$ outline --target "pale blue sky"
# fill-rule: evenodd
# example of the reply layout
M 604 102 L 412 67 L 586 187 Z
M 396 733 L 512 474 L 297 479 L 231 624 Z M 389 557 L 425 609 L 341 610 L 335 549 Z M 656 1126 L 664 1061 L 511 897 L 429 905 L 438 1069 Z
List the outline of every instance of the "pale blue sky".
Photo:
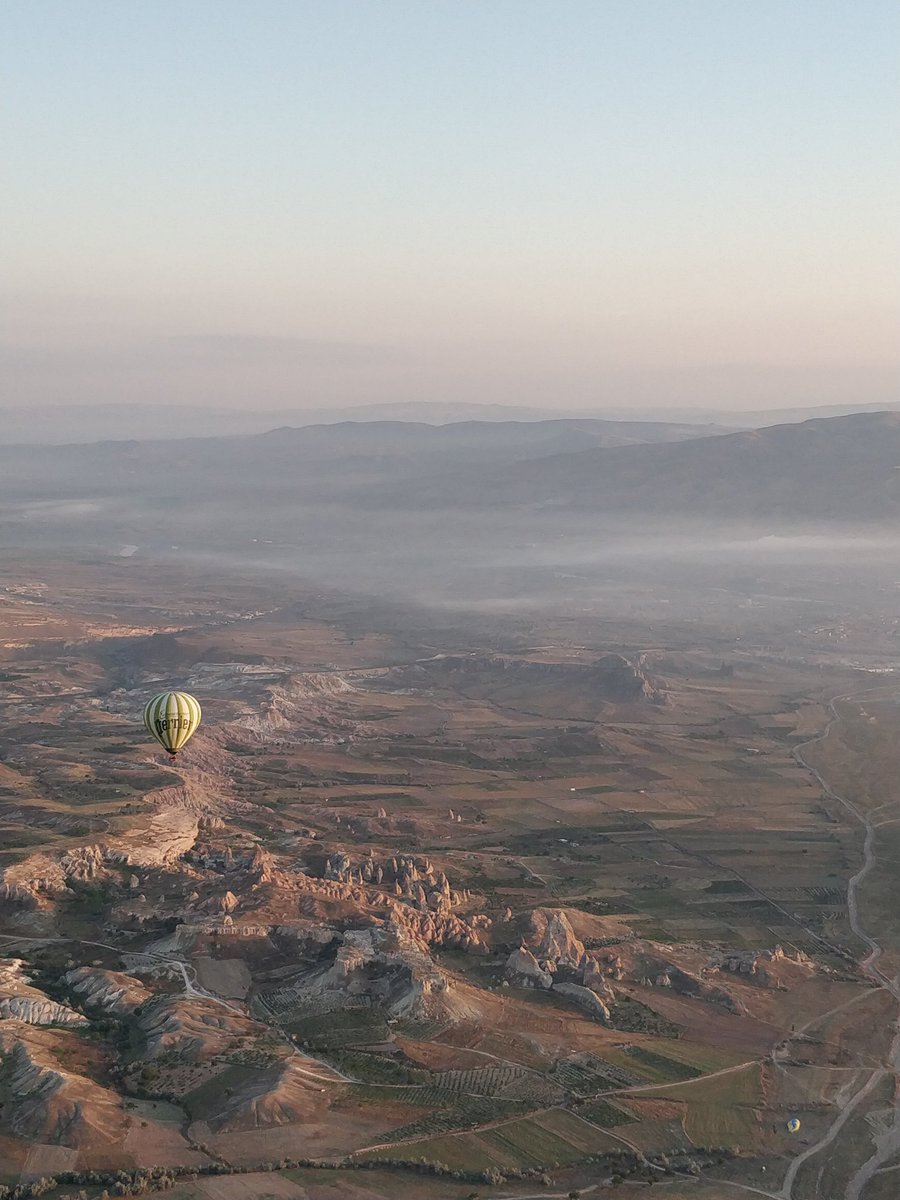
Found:
M 893 0 L 230 0 L 6 0 L 0 9 L 4 166 L 0 213 L 3 234 L 4 402 L 114 400 L 290 405 L 431 399 L 579 406 L 628 401 L 773 405 L 886 398 L 897 379 L 897 72 L 900 8 Z

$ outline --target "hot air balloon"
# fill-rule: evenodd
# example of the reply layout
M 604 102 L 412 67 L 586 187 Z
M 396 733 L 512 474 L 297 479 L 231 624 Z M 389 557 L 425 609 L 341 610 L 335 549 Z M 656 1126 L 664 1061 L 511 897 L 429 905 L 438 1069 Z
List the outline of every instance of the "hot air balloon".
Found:
M 151 734 L 173 759 L 198 728 L 201 718 L 200 705 L 194 697 L 184 692 L 174 691 L 159 694 L 149 701 L 144 710 L 144 723 Z
M 800 1131 L 801 1124 L 800 1120 L 796 1118 L 792 1118 L 787 1123 L 787 1129 L 791 1134 L 795 1134 Z

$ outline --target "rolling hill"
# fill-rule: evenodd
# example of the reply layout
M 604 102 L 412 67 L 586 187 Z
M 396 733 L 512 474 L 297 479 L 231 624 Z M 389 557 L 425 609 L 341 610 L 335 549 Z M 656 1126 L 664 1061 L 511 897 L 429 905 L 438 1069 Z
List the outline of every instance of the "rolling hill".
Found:
M 453 479 L 434 480 L 421 502 L 441 506 L 462 495 L 465 505 L 488 508 L 518 506 L 627 515 L 643 514 L 748 519 L 759 517 L 881 521 L 900 516 L 900 413 L 884 412 L 813 420 L 673 444 L 638 445 L 586 449 L 511 465 L 461 492 Z
M 900 515 L 900 414 L 873 412 L 712 436 L 698 436 L 695 427 L 592 421 L 461 423 L 438 427 L 408 423 L 357 423 L 280 429 L 261 435 L 162 442 L 108 442 L 85 445 L 0 448 L 0 514 L 8 522 L 78 521 L 79 534 L 137 543 L 151 536 L 185 546 L 194 534 L 205 544 L 237 534 L 296 543 L 298 536 L 334 542 L 363 534 L 370 542 L 451 536 L 457 524 L 446 513 L 469 514 L 486 537 L 539 516 L 543 530 L 567 532 L 578 518 L 595 518 L 610 528 L 623 521 L 719 520 L 761 522 L 771 528 L 811 522 L 885 523 Z
M 596 448 L 683 440 L 719 432 L 702 426 L 584 419 L 529 422 L 466 421 L 439 426 L 402 421 L 353 422 L 282 428 L 250 436 L 143 441 L 107 441 L 85 444 L 0 447 L 0 489 L 6 494 L 53 495 L 118 490 L 164 489 L 170 495 L 238 489 L 295 492 L 310 480 L 334 493 L 369 482 L 414 477 L 430 478 L 434 471 L 466 470 L 477 465 L 487 473 L 512 462 Z

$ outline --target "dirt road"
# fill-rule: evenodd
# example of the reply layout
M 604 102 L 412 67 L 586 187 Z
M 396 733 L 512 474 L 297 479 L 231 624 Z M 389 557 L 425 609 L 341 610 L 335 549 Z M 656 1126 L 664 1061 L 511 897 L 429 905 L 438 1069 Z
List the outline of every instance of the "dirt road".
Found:
M 827 796 L 842 806 L 864 830 L 862 865 L 847 883 L 848 920 L 853 932 L 870 949 L 859 965 L 876 986 L 888 992 L 900 1004 L 900 980 L 886 976 L 878 965 L 883 953 L 883 946 L 864 926 L 860 913 L 859 894 L 862 883 L 877 866 L 876 841 L 876 825 L 853 801 L 837 792 L 803 754 L 811 747 L 824 742 L 841 718 L 836 705 L 843 703 L 858 703 L 858 696 L 850 695 L 835 698 L 830 705 L 832 716 L 821 734 L 793 750 L 794 759 L 813 775 Z M 795 1158 L 788 1168 L 778 1195 L 785 1200 L 793 1200 L 793 1191 L 798 1173 L 804 1164 L 831 1145 L 842 1129 L 866 1099 L 888 1075 L 894 1075 L 896 1098 L 900 1081 L 900 1007 L 898 1007 L 897 1027 L 886 1065 L 872 1072 L 868 1080 L 841 1108 L 825 1135 L 814 1145 Z M 875 1150 L 850 1179 L 842 1200 L 863 1200 L 865 1189 L 875 1174 L 900 1153 L 900 1109 L 895 1098 L 889 1124 L 875 1134 Z

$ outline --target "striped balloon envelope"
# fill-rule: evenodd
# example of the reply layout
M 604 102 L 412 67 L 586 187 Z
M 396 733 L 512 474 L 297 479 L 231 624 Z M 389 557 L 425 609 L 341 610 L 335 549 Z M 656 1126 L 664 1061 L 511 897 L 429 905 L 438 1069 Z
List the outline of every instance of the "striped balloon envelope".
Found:
M 148 730 L 160 745 L 174 758 L 198 728 L 201 718 L 201 709 L 197 700 L 186 692 L 172 691 L 159 694 L 149 701 L 144 710 L 144 722 Z

